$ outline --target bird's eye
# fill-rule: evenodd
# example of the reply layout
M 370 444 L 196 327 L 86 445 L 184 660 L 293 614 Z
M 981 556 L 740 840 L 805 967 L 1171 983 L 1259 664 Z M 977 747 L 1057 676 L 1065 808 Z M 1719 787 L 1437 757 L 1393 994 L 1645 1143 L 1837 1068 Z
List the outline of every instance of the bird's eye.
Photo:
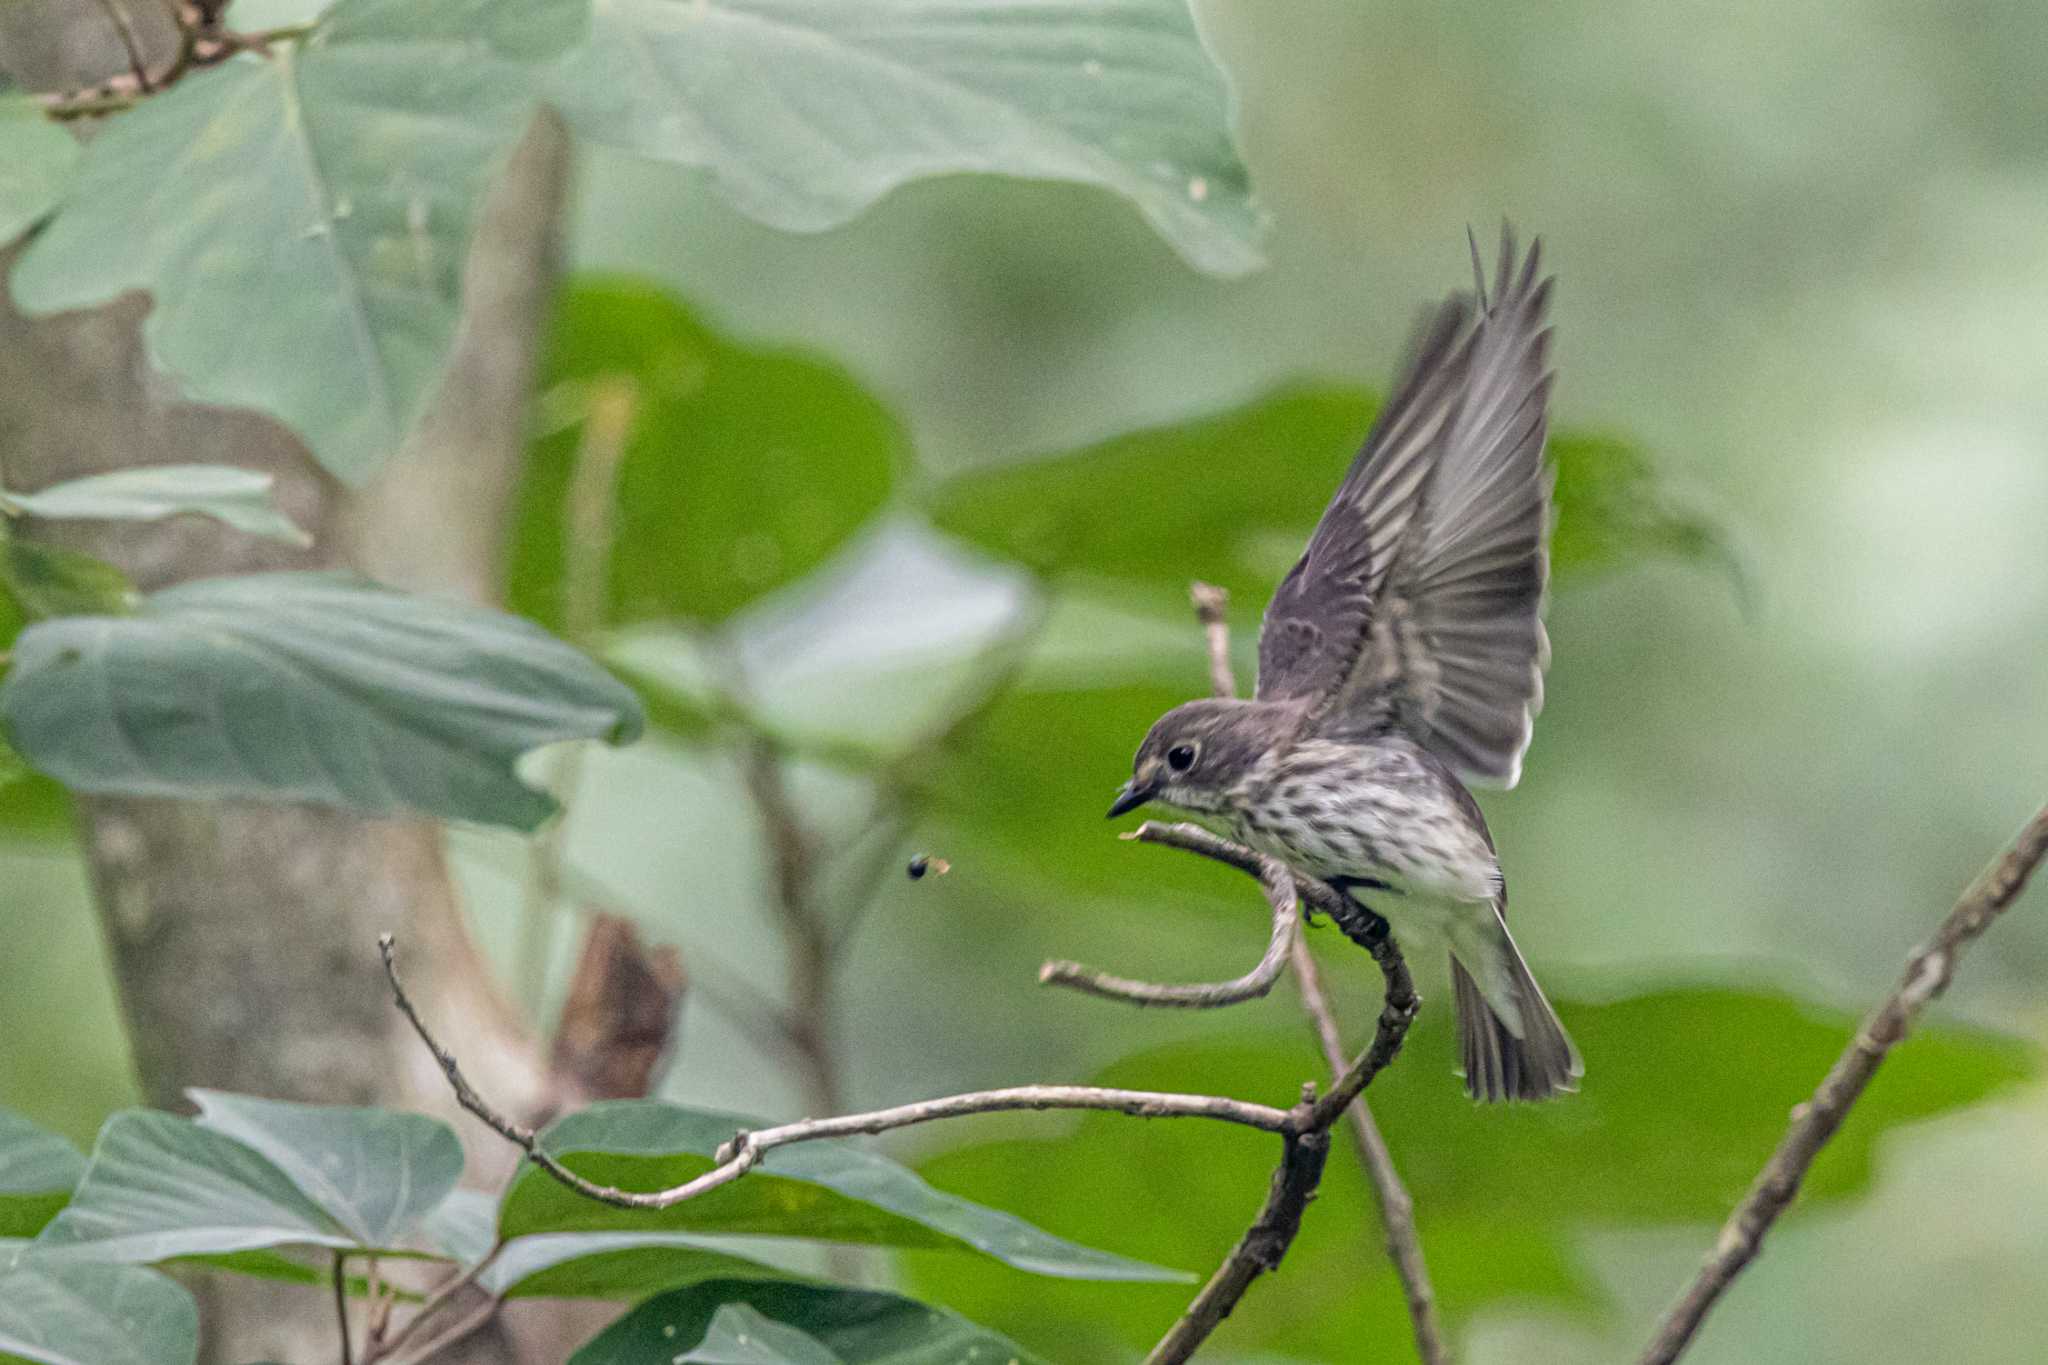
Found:
M 1174 747 L 1167 753 L 1167 762 L 1170 768 L 1176 772 L 1185 772 L 1195 763 L 1196 749 L 1191 745 L 1183 744 Z

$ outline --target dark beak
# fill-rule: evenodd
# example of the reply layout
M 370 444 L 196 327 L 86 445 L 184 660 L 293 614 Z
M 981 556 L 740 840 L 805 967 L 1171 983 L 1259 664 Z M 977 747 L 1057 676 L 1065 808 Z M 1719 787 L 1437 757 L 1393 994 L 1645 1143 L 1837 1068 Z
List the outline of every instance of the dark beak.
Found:
M 1157 784 L 1140 784 L 1134 779 L 1125 785 L 1108 812 L 1108 818 L 1117 818 L 1147 803 L 1158 794 Z

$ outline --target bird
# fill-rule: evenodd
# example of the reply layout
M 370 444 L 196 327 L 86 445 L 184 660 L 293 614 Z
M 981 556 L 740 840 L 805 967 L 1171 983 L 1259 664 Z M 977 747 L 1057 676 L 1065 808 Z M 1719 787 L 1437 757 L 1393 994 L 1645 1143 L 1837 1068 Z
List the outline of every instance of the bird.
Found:
M 1514 786 L 1540 709 L 1549 648 L 1543 623 L 1551 477 L 1545 462 L 1552 278 L 1542 272 L 1540 238 L 1523 255 L 1505 226 L 1491 299 L 1476 239 L 1469 236 L 1476 287 L 1423 312 L 1396 382 L 1298 560 L 1277 587 L 1261 622 L 1254 698 L 1195 699 L 1163 714 L 1145 736 L 1109 817 L 1159 801 L 1350 896 L 1405 948 L 1448 946 L 1465 1091 L 1477 1101 L 1538 1101 L 1577 1089 L 1584 1063 L 1508 932 L 1506 884 L 1483 813 L 1466 784 Z

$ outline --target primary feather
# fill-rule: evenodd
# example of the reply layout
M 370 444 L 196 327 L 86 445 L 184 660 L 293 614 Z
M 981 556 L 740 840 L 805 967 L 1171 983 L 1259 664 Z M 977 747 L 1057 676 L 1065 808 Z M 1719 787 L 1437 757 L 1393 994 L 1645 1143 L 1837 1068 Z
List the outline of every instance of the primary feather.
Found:
M 1547 429 L 1549 279 L 1540 275 L 1540 243 L 1519 261 L 1511 233 L 1504 236 L 1494 298 L 1477 312 L 1462 294 L 1445 301 L 1423 327 L 1397 385 L 1307 546 L 1269 605 L 1260 636 L 1259 699 L 1307 699 L 1315 734 L 1367 733 L 1393 723 L 1420 740 L 1466 779 L 1514 785 L 1540 704 L 1547 643 L 1541 619 L 1549 482 L 1542 456 Z

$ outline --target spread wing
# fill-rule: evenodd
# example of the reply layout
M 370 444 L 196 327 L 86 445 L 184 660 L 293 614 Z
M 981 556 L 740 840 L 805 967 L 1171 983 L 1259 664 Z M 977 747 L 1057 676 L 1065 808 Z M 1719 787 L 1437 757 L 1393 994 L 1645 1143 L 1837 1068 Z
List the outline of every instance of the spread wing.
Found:
M 1323 733 L 1396 726 L 1428 746 L 1466 779 L 1514 784 L 1540 701 L 1548 647 L 1540 616 L 1545 579 L 1549 478 L 1541 457 L 1547 429 L 1549 279 L 1539 276 L 1540 242 L 1519 262 L 1511 233 L 1504 236 L 1495 297 L 1475 313 L 1462 296 L 1446 301 L 1422 327 L 1400 380 L 1301 557 L 1274 595 L 1260 634 L 1259 698 L 1310 700 L 1311 726 Z

